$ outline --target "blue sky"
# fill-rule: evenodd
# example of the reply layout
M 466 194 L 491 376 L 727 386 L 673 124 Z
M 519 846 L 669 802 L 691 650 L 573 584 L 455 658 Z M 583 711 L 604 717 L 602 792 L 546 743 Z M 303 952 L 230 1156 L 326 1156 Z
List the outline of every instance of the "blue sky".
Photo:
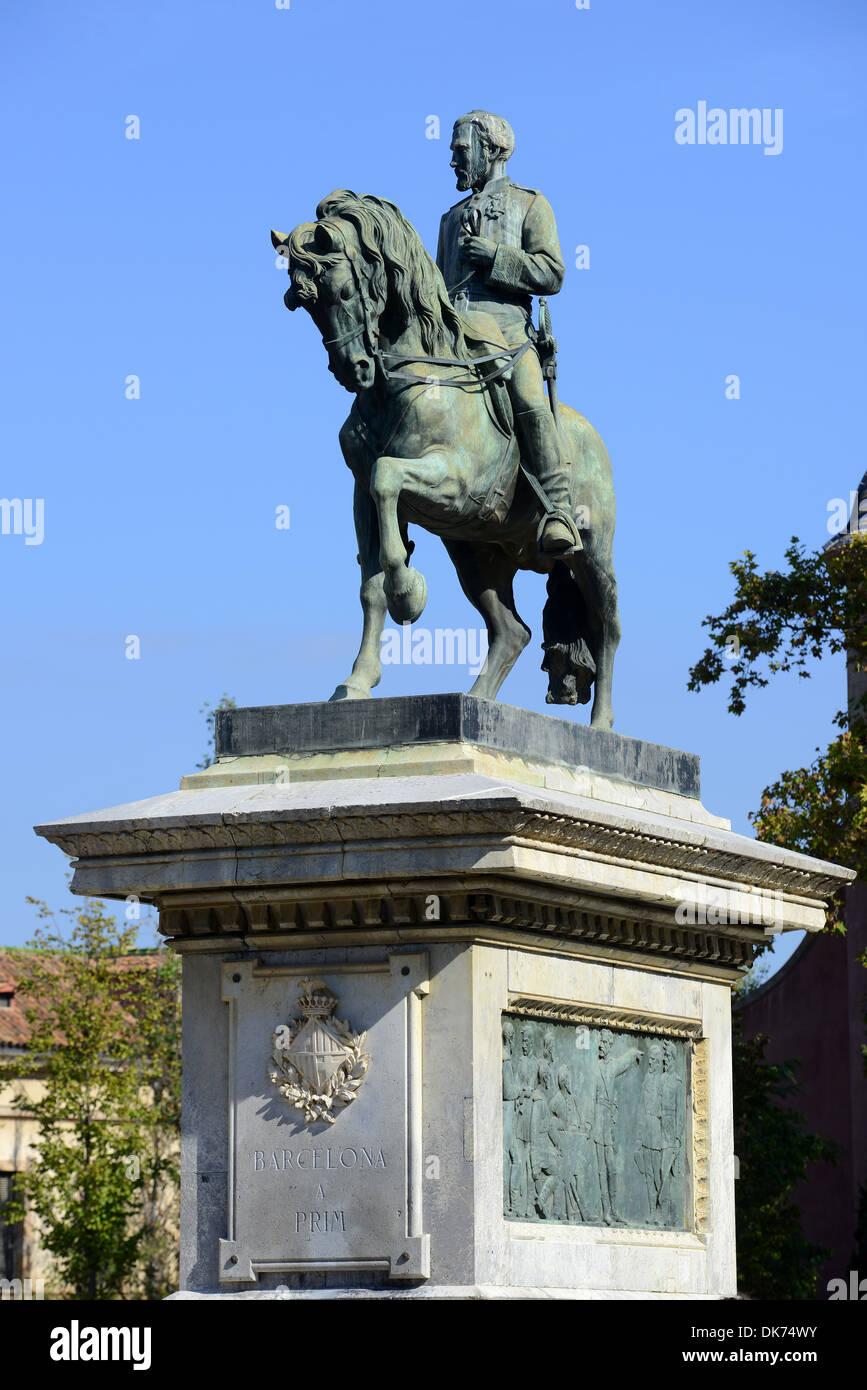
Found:
M 617 730 L 701 753 L 705 804 L 744 832 L 766 782 L 812 757 L 844 695 L 843 662 L 828 663 L 810 683 L 781 677 L 739 721 L 726 714 L 724 690 L 689 695 L 686 674 L 703 649 L 701 618 L 729 601 L 728 562 L 750 547 L 764 565 L 778 564 L 791 535 L 822 544 L 829 500 L 854 488 L 863 473 L 865 10 L 856 0 L 737 0 L 715 8 L 689 0 L 516 3 L 510 0 L 411 6 L 360 0 L 191 0 L 132 4 L 8 0 L 0 20 L 4 216 L 1 226 L 5 336 L 2 389 L 3 495 L 45 499 L 43 543 L 0 534 L 4 645 L 0 942 L 18 945 L 32 933 L 27 893 L 66 906 L 65 859 L 33 835 L 32 824 L 169 790 L 203 755 L 202 703 L 229 691 L 241 705 L 324 699 L 349 669 L 360 629 L 350 481 L 336 442 L 350 400 L 329 375 L 317 332 L 305 314 L 287 315 L 268 231 L 310 219 L 319 198 L 338 185 L 386 196 L 400 204 L 433 252 L 440 214 L 457 199 L 447 148 L 454 116 L 478 105 L 507 115 L 518 136 L 511 177 L 545 192 L 557 216 L 568 277 L 551 307 L 561 351 L 560 394 L 596 424 L 612 455 L 618 498 L 617 564 L 624 634 L 614 679 Z M 783 149 L 676 143 L 675 112 L 698 105 L 782 109 Z M 438 540 L 418 532 L 416 561 L 429 579 L 428 627 L 477 626 Z M 518 605 L 536 636 L 502 691 L 506 701 L 545 711 L 539 649 L 542 579 L 522 577 Z M 472 677 L 451 667 L 388 668 L 380 694 L 468 688 Z M 577 245 L 590 246 L 590 269 L 575 269 Z M 127 636 L 140 637 L 140 660 L 125 658 Z M 726 399 L 726 377 L 740 377 L 740 400 Z M 140 400 L 124 397 L 129 375 L 140 377 Z M 290 530 L 274 526 L 279 505 L 290 507 Z M 128 116 L 140 118 L 140 139 L 125 138 Z M 441 118 L 441 139 L 426 139 L 431 114 Z

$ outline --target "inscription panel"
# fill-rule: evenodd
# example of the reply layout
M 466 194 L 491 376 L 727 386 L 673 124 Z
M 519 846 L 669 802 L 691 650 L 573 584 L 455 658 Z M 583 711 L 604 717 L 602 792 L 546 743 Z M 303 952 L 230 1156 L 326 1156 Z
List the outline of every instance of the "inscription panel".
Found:
M 394 954 L 381 963 L 351 965 L 323 971 L 258 966 L 250 961 L 223 965 L 223 996 L 230 1009 L 229 1130 L 229 1196 L 230 1228 L 219 1252 L 223 1282 L 250 1281 L 265 1273 L 345 1269 L 382 1269 L 395 1279 L 427 1277 L 428 1241 L 421 1228 L 420 1139 L 420 1006 L 427 989 L 425 954 Z
M 570 1023 L 554 1023 L 505 1012 L 502 1022 L 503 1046 L 504 1213 L 507 1219 L 657 1229 L 686 1230 L 691 1226 L 690 1126 L 688 1113 L 690 1040 L 679 1037 Z

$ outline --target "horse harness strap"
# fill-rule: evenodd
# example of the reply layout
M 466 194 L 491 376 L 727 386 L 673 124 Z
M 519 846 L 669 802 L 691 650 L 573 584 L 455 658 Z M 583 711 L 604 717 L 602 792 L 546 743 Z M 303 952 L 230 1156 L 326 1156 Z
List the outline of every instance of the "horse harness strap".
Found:
M 514 485 L 517 473 L 513 463 L 513 456 L 518 447 L 517 436 L 513 433 L 506 438 L 504 451 L 495 471 L 493 481 L 487 493 L 480 503 L 478 512 L 479 520 L 485 523 L 493 519 L 502 520 L 514 493 Z
M 542 513 L 537 530 L 537 547 L 541 542 L 542 534 L 547 523 L 552 517 L 563 519 L 570 525 L 575 536 L 575 543 L 569 550 L 557 556 L 560 560 L 566 555 L 575 554 L 583 549 L 583 544 L 572 519 L 559 509 L 554 507 L 538 479 L 534 475 L 522 462 L 519 469 L 530 485 L 542 507 Z
M 397 362 L 436 366 L 470 368 L 473 374 L 439 381 L 441 386 L 457 386 L 467 384 L 486 384 L 495 382 L 506 375 L 520 358 L 533 344 L 529 339 L 515 349 L 505 347 L 497 352 L 470 359 L 452 359 L 422 355 L 413 355 L 396 353 L 386 350 L 376 350 L 386 380 L 400 379 L 415 382 L 419 379 L 413 374 L 395 370 L 387 367 L 381 359 L 389 358 Z M 476 369 L 482 364 L 500 360 L 504 358 L 508 359 L 495 372 L 480 375 Z

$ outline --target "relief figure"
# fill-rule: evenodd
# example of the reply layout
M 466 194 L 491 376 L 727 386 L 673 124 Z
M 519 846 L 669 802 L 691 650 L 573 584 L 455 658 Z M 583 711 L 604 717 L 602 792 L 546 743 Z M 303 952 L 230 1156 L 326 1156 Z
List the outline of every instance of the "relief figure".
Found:
M 662 1128 L 663 1140 L 662 1163 L 662 1187 L 660 1197 L 660 1209 L 666 1224 L 678 1226 L 682 1223 L 683 1212 L 676 1210 L 672 1193 L 673 1179 L 680 1177 L 683 1172 L 682 1154 L 684 1130 L 683 1097 L 683 1084 L 677 1070 L 677 1050 L 673 1041 L 669 1037 L 663 1041 L 662 1065 Z
M 505 1157 L 504 1170 L 504 1210 L 507 1215 L 515 1214 L 512 1207 L 513 1188 L 518 1186 L 517 1177 L 514 1171 L 519 1162 L 516 1141 L 516 1103 L 520 1088 L 514 1057 L 514 1026 L 510 1018 L 504 1018 L 502 1025 L 503 1059 L 503 1149 Z
M 610 1055 L 614 1044 L 614 1034 L 607 1028 L 600 1033 L 598 1048 L 598 1062 L 595 1081 L 592 1132 L 596 1153 L 596 1162 L 602 1208 L 602 1218 L 605 1225 L 621 1225 L 625 1223 L 617 1208 L 617 1169 L 616 1132 L 618 1103 L 615 1092 L 615 1080 L 632 1065 L 639 1065 L 642 1053 L 637 1047 L 631 1047 L 615 1056 Z
M 639 1146 L 635 1156 L 636 1162 L 645 1179 L 648 1209 L 648 1222 L 652 1227 L 660 1224 L 660 1209 L 663 1181 L 663 1104 L 662 1045 L 655 1041 L 650 1044 L 647 1054 L 647 1068 L 642 1085 L 641 1100 L 641 1114 L 637 1138 Z
M 561 1160 L 557 1141 L 559 1136 L 557 1118 L 552 1114 L 551 1091 L 554 1082 L 550 1063 L 544 1058 L 539 1064 L 538 1084 L 531 1100 L 531 1135 L 530 1150 L 533 1187 L 536 1208 L 543 1217 L 557 1219 L 565 1215 L 565 1204 L 562 1200 Z
M 521 1052 L 514 1067 L 515 1089 L 514 1137 L 512 1154 L 510 1160 L 510 1210 L 514 1216 L 524 1218 L 532 1216 L 534 1208 L 534 1194 L 530 1158 L 532 1098 L 537 1088 L 539 1065 L 533 1051 L 534 1032 L 531 1024 L 525 1023 L 520 1030 L 520 1040 Z

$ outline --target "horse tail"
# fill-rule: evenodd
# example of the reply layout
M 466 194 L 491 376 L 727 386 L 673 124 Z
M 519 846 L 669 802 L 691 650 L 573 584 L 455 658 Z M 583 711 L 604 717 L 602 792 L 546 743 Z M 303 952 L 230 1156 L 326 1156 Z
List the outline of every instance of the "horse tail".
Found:
M 572 704 L 589 702 L 597 667 L 587 641 L 591 625 L 584 598 L 568 567 L 561 561 L 552 567 L 547 583 L 547 600 L 543 610 L 543 660 L 541 669 L 549 674 L 549 687 L 546 696 L 546 703 Z

